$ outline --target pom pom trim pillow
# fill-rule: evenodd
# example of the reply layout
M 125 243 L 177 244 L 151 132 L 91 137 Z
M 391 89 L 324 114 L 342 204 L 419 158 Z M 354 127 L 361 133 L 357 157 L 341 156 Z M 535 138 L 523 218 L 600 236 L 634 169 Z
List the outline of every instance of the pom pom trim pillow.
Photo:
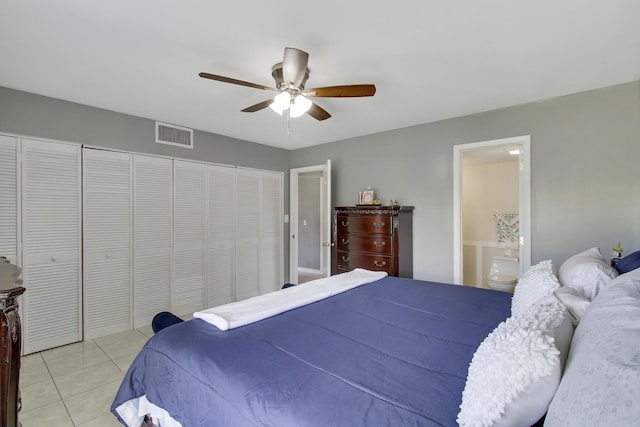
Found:
M 589 300 L 593 300 L 603 287 L 609 284 L 612 280 L 618 276 L 618 272 L 614 268 L 610 266 L 602 256 L 598 248 L 595 247 L 572 256 L 565 261 L 561 266 L 558 272 L 559 281 L 564 286 L 570 286 L 577 289 L 582 289 L 585 295 Z
M 544 415 L 557 389 L 573 332 L 573 328 L 563 305 L 559 301 L 533 305 L 525 314 L 510 318 L 500 324 L 481 344 L 476 351 L 471 362 L 457 420 L 461 427 L 484 426 L 516 426 L 532 425 Z
M 531 267 L 519 280 L 514 290 L 512 299 L 511 314 L 515 316 L 525 313 L 531 306 L 560 287 L 560 283 L 553 271 L 552 261 L 546 260 Z

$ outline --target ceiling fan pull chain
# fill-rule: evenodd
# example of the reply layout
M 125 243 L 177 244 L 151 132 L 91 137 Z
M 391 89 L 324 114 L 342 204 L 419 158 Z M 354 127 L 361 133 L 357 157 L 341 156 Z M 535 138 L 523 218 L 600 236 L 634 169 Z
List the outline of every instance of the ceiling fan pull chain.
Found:
M 287 131 L 287 136 L 291 135 L 291 121 L 290 108 L 286 110 Z

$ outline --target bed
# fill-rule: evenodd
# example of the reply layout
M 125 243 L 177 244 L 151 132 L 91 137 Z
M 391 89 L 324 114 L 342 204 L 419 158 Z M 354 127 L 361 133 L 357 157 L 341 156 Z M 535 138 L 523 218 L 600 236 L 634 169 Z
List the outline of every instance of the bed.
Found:
M 549 280 L 552 286 L 539 286 L 541 271 L 553 268 L 548 265 L 531 269 L 529 286 L 524 275 L 519 298 L 503 292 L 393 277 L 377 279 L 315 301 L 223 330 L 200 317 L 168 327 L 150 339 L 129 368 L 112 405 L 112 412 L 124 425 L 189 426 L 387 426 L 530 425 L 547 415 L 548 425 L 587 425 L 553 398 L 560 384 L 563 400 L 572 399 L 575 388 L 563 389 L 566 372 L 573 371 L 568 383 L 581 376 L 580 355 L 568 351 L 575 325 L 593 309 L 583 291 L 558 297 L 553 293 L 561 287 L 557 278 Z M 640 297 L 640 274 L 629 278 L 621 288 L 637 295 L 631 299 L 631 310 L 640 316 L 640 308 L 633 306 Z M 496 350 L 496 342 L 513 340 L 517 328 L 527 331 L 520 344 L 509 344 L 507 354 Z M 636 361 L 627 375 L 640 384 L 640 355 L 626 352 L 623 357 Z M 626 398 L 640 408 L 639 389 L 627 383 Z M 617 415 L 640 416 L 640 409 L 633 407 L 631 415 L 623 399 Z M 524 384 L 520 374 L 508 370 L 535 365 Z M 314 287 L 314 282 L 274 292 L 275 298 L 294 290 Z M 637 349 L 640 338 L 638 327 L 631 328 L 630 336 Z M 544 341 L 548 346 L 530 355 L 533 342 Z M 609 360 L 615 370 L 630 363 L 625 359 L 617 365 Z M 514 360 L 503 372 L 501 360 Z M 516 301 L 522 315 L 512 315 Z M 507 387 L 507 398 L 499 389 Z M 539 296 L 540 288 L 550 290 Z M 571 311 L 561 300 L 569 301 Z M 600 328 L 590 321 L 589 328 Z

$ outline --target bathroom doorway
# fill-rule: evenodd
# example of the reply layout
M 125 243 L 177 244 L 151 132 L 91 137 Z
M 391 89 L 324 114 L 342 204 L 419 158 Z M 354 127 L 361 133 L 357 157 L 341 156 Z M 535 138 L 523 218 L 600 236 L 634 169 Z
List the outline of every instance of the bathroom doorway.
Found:
M 487 287 L 486 279 L 494 255 L 506 255 L 518 258 L 520 275 L 531 265 L 530 236 L 530 136 L 525 136 L 458 145 L 454 146 L 454 284 Z

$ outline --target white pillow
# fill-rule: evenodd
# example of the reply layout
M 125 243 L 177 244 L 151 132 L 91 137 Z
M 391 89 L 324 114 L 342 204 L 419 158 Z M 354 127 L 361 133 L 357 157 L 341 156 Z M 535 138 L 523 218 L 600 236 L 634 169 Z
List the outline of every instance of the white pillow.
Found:
M 553 270 L 552 262 L 548 259 L 533 266 L 519 279 L 514 291 L 512 298 L 511 312 L 513 316 L 519 315 L 525 312 L 534 304 L 560 287 L 560 284 Z
M 611 280 L 618 276 L 618 272 L 612 267 L 607 262 L 602 256 L 598 248 L 595 247 L 572 256 L 565 261 L 561 266 L 558 272 L 560 283 L 564 286 L 570 286 L 577 289 L 583 289 L 585 296 L 592 301 L 602 288 L 611 282 Z
M 554 296 L 564 304 L 568 311 L 571 317 L 572 323 L 574 327 L 578 325 L 582 317 L 591 303 L 589 299 L 584 296 L 583 290 L 578 289 L 568 286 L 562 286 L 553 292 Z
M 620 426 L 639 426 L 640 415 L 640 268 L 621 275 L 602 291 L 589 307 L 575 331 L 565 371 L 556 394 L 551 403 L 545 421 L 545 427 Z
M 559 384 L 573 329 L 565 308 L 559 301 L 542 304 L 535 304 L 523 315 L 512 317 L 501 323 L 479 346 L 471 362 L 457 420 L 461 427 L 474 426 L 529 426 L 538 421 L 546 412 Z

